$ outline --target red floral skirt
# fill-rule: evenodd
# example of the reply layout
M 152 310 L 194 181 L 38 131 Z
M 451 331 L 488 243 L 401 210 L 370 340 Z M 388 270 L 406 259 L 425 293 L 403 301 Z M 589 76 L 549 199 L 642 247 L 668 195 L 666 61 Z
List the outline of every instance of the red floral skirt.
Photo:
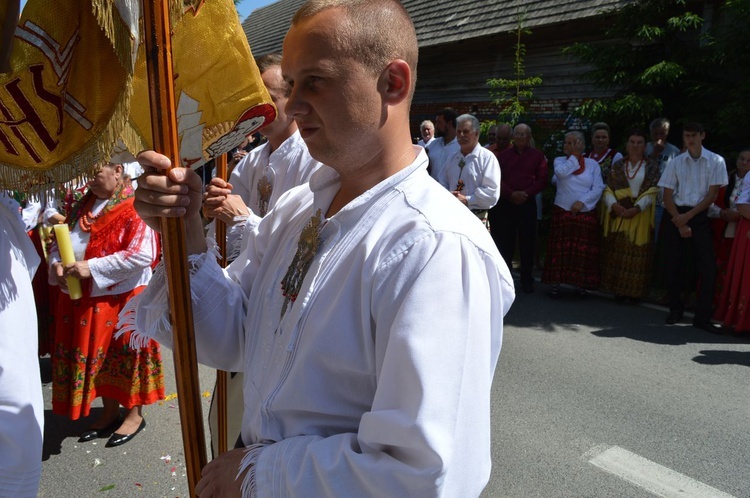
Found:
M 734 328 L 737 333 L 750 334 L 750 241 L 747 236 L 750 231 L 750 220 L 743 218 L 738 224 L 728 264 L 722 292 L 714 318 L 722 321 L 725 326 Z
M 89 415 L 91 401 L 100 396 L 116 400 L 126 408 L 151 404 L 164 398 L 164 382 L 159 344 L 151 340 L 146 347 L 135 349 L 128 347 L 130 333 L 114 340 L 119 313 L 127 301 L 139 293 L 143 287 L 125 294 L 82 298 L 72 302 L 67 294 L 60 293 L 55 316 L 55 348 L 53 356 L 53 391 L 52 404 L 54 413 L 67 416 L 73 420 Z
M 600 235 L 599 222 L 595 211 L 574 214 L 555 205 L 553 210 L 542 282 L 555 284 L 563 283 L 589 289 L 597 288 L 600 283 L 599 257 L 600 251 Z

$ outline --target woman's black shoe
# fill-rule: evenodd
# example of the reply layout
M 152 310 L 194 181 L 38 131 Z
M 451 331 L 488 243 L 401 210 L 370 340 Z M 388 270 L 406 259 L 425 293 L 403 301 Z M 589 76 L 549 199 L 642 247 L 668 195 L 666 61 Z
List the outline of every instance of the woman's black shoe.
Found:
M 95 439 L 108 437 L 112 435 L 115 429 L 120 426 L 123 418 L 119 417 L 106 427 L 99 429 L 90 429 L 81 434 L 78 442 L 87 442 Z
M 139 432 L 145 428 L 146 424 L 145 418 L 144 418 L 135 432 L 131 434 L 125 435 L 113 433 L 105 445 L 105 447 L 114 447 L 122 445 L 126 443 L 135 437 Z

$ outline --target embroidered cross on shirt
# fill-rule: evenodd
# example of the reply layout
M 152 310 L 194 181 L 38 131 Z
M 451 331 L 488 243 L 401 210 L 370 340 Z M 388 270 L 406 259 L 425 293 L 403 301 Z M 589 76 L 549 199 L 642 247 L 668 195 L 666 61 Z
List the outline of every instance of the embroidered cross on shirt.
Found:
M 295 301 L 298 296 L 300 290 L 305 276 L 318 250 L 321 243 L 320 232 L 322 228 L 322 213 L 319 208 L 316 213 L 305 226 L 301 232 L 296 252 L 294 257 L 288 268 L 286 273 L 281 282 L 281 287 L 284 300 L 281 312 L 281 318 L 282 320 L 290 304 Z
M 461 158 L 458 164 L 460 170 L 459 175 L 459 177 L 455 191 L 461 192 L 463 189 L 465 185 L 464 181 L 461 178 L 462 173 L 465 165 L 465 162 L 464 158 Z
M 266 176 L 262 176 L 259 180 L 257 184 L 257 189 L 259 197 L 258 203 L 259 211 L 259 216 L 264 217 L 268 211 L 268 207 L 270 199 L 273 189 L 273 185 Z

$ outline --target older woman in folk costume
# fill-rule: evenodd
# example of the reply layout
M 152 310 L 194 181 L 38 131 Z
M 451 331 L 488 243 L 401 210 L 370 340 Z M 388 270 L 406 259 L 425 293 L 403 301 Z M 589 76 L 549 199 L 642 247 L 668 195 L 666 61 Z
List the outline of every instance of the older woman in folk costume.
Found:
M 557 186 L 542 282 L 552 284 L 550 294 L 552 298 L 559 298 L 559 284 L 564 283 L 575 285 L 577 294 L 581 297 L 588 297 L 587 289 L 597 288 L 600 283 L 599 260 L 600 228 L 595 209 L 604 188 L 600 168 L 597 162 L 582 155 L 585 145 L 585 140 L 581 132 L 570 132 L 566 134 L 563 148 L 565 156 L 554 159 L 554 174 L 553 181 Z
M 76 262 L 68 265 L 61 264 L 56 244 L 51 254 L 50 281 L 67 291 L 66 277 L 71 276 L 80 279 L 83 293 L 82 299 L 72 300 L 66 292 L 60 296 L 55 314 L 56 342 L 53 358 L 53 412 L 75 419 L 89 415 L 91 402 L 101 395 L 104 408 L 100 417 L 80 438 L 81 442 L 111 436 L 106 446 L 117 446 L 131 440 L 145 425 L 140 408 L 164 398 L 164 386 L 159 345 L 151 340 L 135 350 L 128 346 L 129 336 L 114 339 L 118 314 L 127 301 L 139 293 L 150 279 L 152 266 L 158 255 L 158 240 L 154 233 L 137 215 L 133 207 L 133 190 L 129 183 L 123 182 L 123 166 L 119 164 L 106 164 L 99 169 L 90 183 L 88 191 L 72 208 L 67 218 Z M 120 404 L 126 408 L 125 418 L 121 419 Z
M 644 157 L 646 142 L 645 131 L 633 130 L 628 134 L 627 157 L 614 163 L 606 180 L 606 188 L 603 195 L 604 207 L 602 257 L 602 289 L 613 292 L 619 298 L 637 301 L 646 294 L 650 282 L 653 253 L 653 231 L 655 200 L 659 190 L 657 185 L 660 177 L 658 160 L 652 157 Z
M 599 164 L 602 174 L 603 181 L 605 181 L 613 164 L 623 158 L 621 153 L 610 147 L 610 128 L 608 124 L 601 122 L 592 124 L 591 128 L 592 150 L 585 154 L 585 157 L 595 160 Z
M 723 287 L 714 318 L 723 322 L 723 326 L 728 329 L 733 330 L 735 334 L 750 335 L 750 177 L 744 175 L 735 204 L 740 217 L 736 225 L 731 252 L 729 258 Z M 750 154 L 750 149 L 745 149 L 741 154 Z

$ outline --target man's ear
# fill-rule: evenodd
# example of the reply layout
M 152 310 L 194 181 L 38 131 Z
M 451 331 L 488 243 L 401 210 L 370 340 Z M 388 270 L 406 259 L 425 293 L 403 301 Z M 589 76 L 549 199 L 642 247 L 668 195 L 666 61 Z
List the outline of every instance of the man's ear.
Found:
M 400 103 L 408 98 L 410 92 L 412 81 L 412 71 L 408 64 L 403 60 L 397 59 L 390 62 L 382 72 L 380 80 L 380 88 L 386 104 L 395 105 Z

